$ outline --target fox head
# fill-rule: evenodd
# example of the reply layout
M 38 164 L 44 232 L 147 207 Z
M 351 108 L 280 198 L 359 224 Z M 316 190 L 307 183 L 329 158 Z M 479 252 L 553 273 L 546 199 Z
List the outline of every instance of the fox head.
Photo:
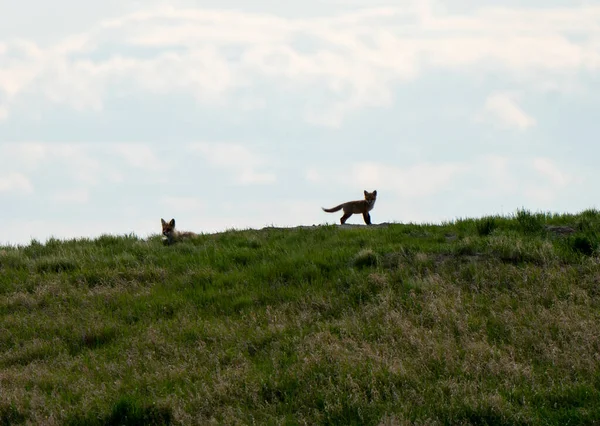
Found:
M 168 237 L 172 236 L 175 230 L 175 219 L 171 219 L 171 221 L 167 223 L 164 219 L 161 218 L 162 230 L 162 234 L 167 237 Z
M 374 192 L 369 193 L 368 191 L 364 190 L 364 193 L 365 199 L 369 205 L 375 203 L 377 195 L 377 190 L 372 191 Z

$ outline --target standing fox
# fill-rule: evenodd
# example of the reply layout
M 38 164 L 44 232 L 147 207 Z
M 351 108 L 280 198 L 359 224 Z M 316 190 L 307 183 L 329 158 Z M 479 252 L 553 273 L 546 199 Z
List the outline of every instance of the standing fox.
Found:
M 324 211 L 329 213 L 338 211 L 343 209 L 344 213 L 340 220 L 341 224 L 344 224 L 348 218 L 354 214 L 362 213 L 364 220 L 367 225 L 371 225 L 371 220 L 369 211 L 373 209 L 376 200 L 377 192 L 376 190 L 370 193 L 365 190 L 364 192 L 365 200 L 350 201 L 329 209 L 322 208 Z
M 164 219 L 161 218 L 162 230 L 162 234 L 166 237 L 163 242 L 168 245 L 186 238 L 192 238 L 197 236 L 197 234 L 190 232 L 180 232 L 175 229 L 175 219 L 171 219 L 171 221 L 167 223 Z

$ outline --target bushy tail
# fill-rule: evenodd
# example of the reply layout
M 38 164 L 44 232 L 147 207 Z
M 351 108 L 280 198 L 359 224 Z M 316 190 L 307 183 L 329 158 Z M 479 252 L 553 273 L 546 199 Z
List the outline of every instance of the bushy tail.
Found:
M 344 204 L 341 204 L 337 206 L 329 209 L 323 208 L 321 209 L 324 211 L 329 213 L 336 212 L 342 209 L 343 205 Z

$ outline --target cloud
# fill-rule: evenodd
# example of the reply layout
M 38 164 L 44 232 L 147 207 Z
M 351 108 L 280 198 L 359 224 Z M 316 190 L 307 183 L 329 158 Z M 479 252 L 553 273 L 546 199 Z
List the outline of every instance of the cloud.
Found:
M 311 168 L 305 171 L 305 179 L 310 182 L 313 183 L 317 183 L 321 182 L 321 175 L 318 170 L 314 168 Z
M 123 181 L 128 166 L 148 171 L 163 171 L 172 166 L 167 160 L 160 158 L 150 145 L 139 143 L 88 143 L 82 142 L 62 143 L 20 142 L 18 143 L 6 143 L 0 144 L 0 167 L 5 170 L 9 170 L 21 173 L 26 172 L 38 172 L 43 168 L 54 167 L 58 170 L 80 184 L 97 185 L 107 182 L 118 183 Z M 122 163 L 114 160 L 121 157 Z
M 451 194 L 458 199 L 491 200 L 501 204 L 521 199 L 526 200 L 530 198 L 542 202 L 548 202 L 563 197 L 566 191 L 571 191 L 574 185 L 580 185 L 585 182 L 582 174 L 565 170 L 559 166 L 555 160 L 545 157 L 521 158 L 493 154 L 478 156 L 458 162 L 422 162 L 402 167 L 396 166 L 381 162 L 367 162 L 355 163 L 350 169 L 339 167 L 332 169 L 310 168 L 305 177 L 311 182 L 329 182 L 358 191 L 356 197 L 360 198 L 363 189 L 371 191 L 377 188 L 381 198 L 386 198 L 388 203 L 394 198 L 404 200 L 410 199 L 413 203 L 429 203 Z
M 27 193 L 31 193 L 35 190 L 28 177 L 23 174 L 19 173 L 0 174 L 0 193 L 9 192 Z
M 0 164 L 3 169 L 7 169 L 32 170 L 38 167 L 41 162 L 47 156 L 47 146 L 41 143 L 35 143 L 23 142 L 21 143 L 6 143 L 0 144 Z
M 508 93 L 493 93 L 486 100 L 482 111 L 476 117 L 476 121 L 490 122 L 504 128 L 515 128 L 524 130 L 536 125 L 536 120 L 532 117 L 526 114 L 516 102 L 516 95 Z
M 520 198 L 538 203 L 547 204 L 563 198 L 567 191 L 572 191 L 572 186 L 584 183 L 584 177 L 579 173 L 573 173 L 566 171 L 557 165 L 556 161 L 547 157 L 538 157 L 521 159 L 504 156 L 496 156 L 492 155 L 481 158 L 469 173 L 469 180 L 479 183 L 466 192 L 480 198 L 497 198 L 502 199 L 507 196 L 514 200 Z
M 452 183 L 452 179 L 468 169 L 465 165 L 458 163 L 443 163 L 439 164 L 429 163 L 422 163 L 402 168 L 373 162 L 354 164 L 351 174 L 353 184 L 370 191 L 374 189 L 392 191 L 398 196 L 409 197 L 423 197 L 432 195 L 448 187 Z
M 52 199 L 56 202 L 64 203 L 69 204 L 84 204 L 88 202 L 90 198 L 89 190 L 82 188 L 77 189 L 73 189 L 57 191 L 52 195 Z
M 534 170 L 544 177 L 556 188 L 563 188 L 567 186 L 575 180 L 574 177 L 562 171 L 558 167 L 551 159 L 543 157 L 533 158 L 533 166 Z
M 140 143 L 120 143 L 111 146 L 115 153 L 123 157 L 128 164 L 136 168 L 144 169 L 152 171 L 159 171 L 167 169 L 169 166 L 165 160 L 159 159 L 153 149 L 147 145 Z
M 303 119 L 315 124 L 336 127 L 352 112 L 362 108 L 390 105 L 394 86 L 414 80 L 430 69 L 455 71 L 478 77 L 499 73 L 516 85 L 537 90 L 558 90 L 572 86 L 580 72 L 600 70 L 600 51 L 599 6 L 582 6 L 566 8 L 548 7 L 536 9 L 482 7 L 473 13 L 449 13 L 436 5 L 412 1 L 400 7 L 368 8 L 321 17 L 294 19 L 274 15 L 225 10 L 167 7 L 151 8 L 99 23 L 87 32 L 70 36 L 46 48 L 32 40 L 8 41 L 0 51 L 0 90 L 9 98 L 5 107 L 8 111 L 17 97 L 40 98 L 79 110 L 100 111 L 109 95 L 126 87 L 146 93 L 165 94 L 181 93 L 192 95 L 199 102 L 221 107 L 262 105 L 262 101 L 247 96 L 239 106 L 238 91 L 252 92 L 265 83 L 280 88 L 304 101 Z M 531 119 L 516 106 L 514 100 L 499 95 L 490 99 L 487 108 L 502 120 L 523 129 L 533 125 Z M 305 102 L 307 90 L 325 94 L 323 103 L 314 105 Z
M 161 198 L 161 203 L 166 206 L 170 208 L 174 213 L 178 211 L 192 212 L 199 211 L 203 211 L 207 205 L 205 201 L 202 199 L 194 197 L 180 197 L 166 196 Z
M 188 145 L 188 150 L 201 156 L 209 163 L 217 167 L 227 169 L 235 173 L 236 178 L 236 182 L 243 185 L 262 184 L 270 184 L 276 182 L 276 175 L 271 172 L 261 171 L 257 170 L 266 166 L 267 160 L 241 144 L 225 143 L 217 143 L 197 142 Z

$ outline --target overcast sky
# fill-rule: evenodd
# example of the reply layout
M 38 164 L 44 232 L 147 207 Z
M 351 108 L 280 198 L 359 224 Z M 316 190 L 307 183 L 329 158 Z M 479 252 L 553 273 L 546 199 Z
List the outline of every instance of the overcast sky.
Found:
M 320 209 L 362 197 L 364 190 L 378 190 L 379 199 L 371 214 L 373 222 L 433 222 L 494 214 L 510 214 L 523 207 L 533 211 L 574 212 L 598 206 L 600 169 L 600 2 L 529 0 L 525 9 L 520 1 L 451 0 L 437 1 L 362 0 L 248 1 L 162 1 L 0 0 L 0 244 L 27 244 L 32 239 L 94 237 L 104 233 L 147 235 L 160 232 L 160 218 L 175 218 L 179 229 L 203 232 L 235 229 L 338 223 L 340 213 L 326 214 Z M 354 215 L 347 223 L 362 223 L 362 217 Z

